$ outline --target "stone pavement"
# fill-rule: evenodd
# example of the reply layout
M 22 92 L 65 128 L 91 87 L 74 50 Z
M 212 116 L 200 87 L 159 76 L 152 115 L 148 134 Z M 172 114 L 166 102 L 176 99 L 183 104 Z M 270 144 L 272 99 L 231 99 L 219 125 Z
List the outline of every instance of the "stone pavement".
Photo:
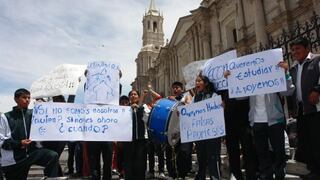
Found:
M 288 160 L 287 167 L 287 171 L 286 180 L 300 180 L 299 175 L 307 174 L 308 172 L 306 169 L 304 164 L 298 163 L 293 160 Z M 38 180 L 45 179 L 43 176 L 43 168 L 38 166 L 32 166 L 30 171 L 29 173 L 28 180 Z M 236 180 L 232 177 L 229 177 L 227 161 L 225 157 L 226 156 L 222 156 L 222 170 L 223 180 Z M 67 172 L 67 158 L 68 154 L 66 148 L 60 159 L 60 163 L 64 172 Z M 76 180 L 87 179 L 91 179 L 88 177 L 80 177 L 82 178 L 77 177 L 77 178 L 73 177 L 69 177 L 65 176 L 67 177 L 53 178 L 49 178 L 52 179 L 57 179 L 55 180 L 64 179 L 71 179 Z M 194 174 L 190 174 L 186 179 L 189 180 L 194 179 Z M 112 179 L 116 180 L 120 178 L 119 177 L 118 175 L 114 174 L 112 178 Z M 161 179 L 156 177 L 152 179 Z M 195 155 L 192 156 L 195 158 Z M 195 162 L 194 160 L 193 163 Z

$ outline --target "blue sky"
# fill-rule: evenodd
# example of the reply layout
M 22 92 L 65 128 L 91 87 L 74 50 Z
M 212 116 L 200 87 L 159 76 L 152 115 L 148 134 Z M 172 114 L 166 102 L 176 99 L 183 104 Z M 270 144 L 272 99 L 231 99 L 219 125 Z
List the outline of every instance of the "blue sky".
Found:
M 130 85 L 136 75 L 136 68 L 131 68 L 136 66 L 134 61 L 142 45 L 142 18 L 144 13 L 149 7 L 150 0 L 0 0 L 0 59 L 1 64 L 0 69 L 0 112 L 5 112 L 11 109 L 15 104 L 13 98 L 13 92 L 18 88 L 25 88 L 30 89 L 32 82 L 44 75 L 58 65 L 63 63 L 74 64 L 86 64 L 91 61 L 108 61 L 119 62 L 123 73 L 121 81 L 123 85 L 123 93 L 127 93 L 131 87 Z M 190 10 L 196 9 L 200 4 L 201 0 L 155 0 L 156 6 L 164 15 L 164 24 L 165 38 L 170 39 L 179 18 L 188 15 Z

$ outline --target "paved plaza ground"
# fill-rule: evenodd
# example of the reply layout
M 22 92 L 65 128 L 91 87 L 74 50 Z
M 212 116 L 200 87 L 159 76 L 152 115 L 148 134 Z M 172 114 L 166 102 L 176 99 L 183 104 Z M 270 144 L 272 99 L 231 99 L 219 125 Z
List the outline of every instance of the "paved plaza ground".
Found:
M 299 175 L 306 174 L 309 172 L 306 169 L 304 164 L 298 163 L 296 161 L 292 160 L 288 160 L 287 167 L 287 171 L 286 180 L 300 180 Z M 43 176 L 43 168 L 38 166 L 33 166 L 30 171 L 29 174 L 28 180 L 36 180 L 45 179 Z M 222 170 L 223 180 L 231 180 L 233 179 L 228 171 L 228 166 L 226 162 L 226 160 L 222 160 Z M 67 158 L 68 154 L 66 148 L 60 159 L 60 163 L 64 172 L 67 172 Z M 54 178 L 50 178 L 53 179 L 71 179 L 75 180 L 86 179 L 91 179 L 88 177 L 72 177 L 64 176 L 66 177 Z M 194 179 L 195 174 L 189 174 L 189 176 L 185 179 L 189 180 Z M 118 175 L 114 174 L 111 179 L 116 179 L 114 180 L 120 179 Z M 152 179 L 159 179 L 161 178 L 157 178 L 157 174 L 156 172 L 156 177 Z M 224 156 L 223 155 L 222 159 L 225 159 Z M 195 160 L 195 154 L 193 156 Z M 195 163 L 195 161 L 192 162 Z

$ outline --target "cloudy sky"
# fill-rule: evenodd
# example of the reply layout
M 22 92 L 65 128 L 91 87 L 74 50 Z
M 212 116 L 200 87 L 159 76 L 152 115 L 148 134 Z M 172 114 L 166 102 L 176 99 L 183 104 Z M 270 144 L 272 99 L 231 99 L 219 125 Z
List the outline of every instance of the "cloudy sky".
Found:
M 142 45 L 142 19 L 144 12 L 149 8 L 150 0 L 0 0 L 0 59 L 1 64 L 0 69 L 0 112 L 5 112 L 11 109 L 15 104 L 13 100 L 13 92 L 18 88 L 25 88 L 30 89 L 32 82 L 44 75 L 58 65 L 63 63 L 74 64 L 86 64 L 90 61 L 94 61 L 98 60 L 119 62 L 123 73 L 121 81 L 123 85 L 123 93 L 127 93 L 131 88 L 130 84 L 136 75 L 135 63 L 134 61 Z M 183 16 L 188 15 L 190 10 L 196 9 L 202 0 L 155 0 L 156 6 L 164 15 L 164 24 L 165 38 L 170 39 L 179 18 Z

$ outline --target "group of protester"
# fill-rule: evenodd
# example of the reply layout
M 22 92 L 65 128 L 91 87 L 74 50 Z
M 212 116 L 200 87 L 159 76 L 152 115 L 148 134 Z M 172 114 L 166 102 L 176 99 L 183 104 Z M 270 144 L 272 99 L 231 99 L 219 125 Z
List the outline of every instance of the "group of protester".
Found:
M 291 52 L 296 61 L 290 70 L 287 62 L 281 62 L 277 65 L 286 71 L 287 91 L 283 92 L 251 96 L 247 98 L 235 99 L 228 98 L 228 91 L 217 91 L 208 78 L 200 73 L 196 78 L 195 91 L 192 98 L 190 93 L 184 91 L 183 84 L 177 81 L 172 84 L 172 95 L 167 98 L 186 104 L 196 103 L 218 95 L 222 95 L 225 119 L 226 134 L 225 138 L 229 161 L 230 171 L 237 180 L 249 179 L 275 180 L 283 180 L 286 173 L 285 137 L 286 119 L 283 107 L 283 97 L 288 95 L 289 114 L 297 119 L 298 137 L 298 146 L 296 156 L 296 160 L 306 163 L 308 169 L 310 173 L 304 176 L 305 179 L 320 179 L 320 134 L 316 131 L 320 124 L 320 56 L 310 53 L 309 41 L 305 38 L 299 38 L 290 44 Z M 76 173 L 83 176 L 87 168 L 92 179 L 100 179 L 103 173 L 103 179 L 112 179 L 112 168 L 116 169 L 127 180 L 146 180 L 147 164 L 149 158 L 149 174 L 154 175 L 154 155 L 158 155 L 159 169 L 159 177 L 164 177 L 164 168 L 165 160 L 169 178 L 185 178 L 191 170 L 191 155 L 194 143 L 197 157 L 198 170 L 194 179 L 199 180 L 204 180 L 208 174 L 211 180 L 221 179 L 221 163 L 220 154 L 222 138 L 217 138 L 187 143 L 178 142 L 175 146 L 155 141 L 150 131 L 146 134 L 148 115 L 156 101 L 162 98 L 159 94 L 154 92 L 150 87 L 141 94 L 136 90 L 131 90 L 127 96 L 120 96 L 120 105 L 132 107 L 132 141 L 115 143 L 109 142 L 68 142 L 69 149 L 68 174 L 74 174 L 73 157 L 76 153 Z M 35 164 L 45 166 L 44 175 L 50 177 L 62 176 L 63 172 L 59 166 L 59 158 L 67 142 L 44 142 L 40 144 L 29 139 L 32 114 L 32 110 L 28 109 L 30 101 L 30 92 L 25 89 L 17 89 L 14 94 L 14 98 L 17 104 L 11 111 L 1 115 L 0 128 L 1 164 L 6 180 L 21 180 L 26 179 L 31 165 Z M 66 102 L 60 95 L 53 100 L 57 102 Z M 152 100 L 146 103 L 146 94 L 152 94 Z M 100 161 L 101 153 L 103 158 L 103 170 L 101 173 Z M 242 172 L 241 154 L 244 163 L 245 175 Z M 230 75 L 230 71 L 226 71 L 225 76 Z

